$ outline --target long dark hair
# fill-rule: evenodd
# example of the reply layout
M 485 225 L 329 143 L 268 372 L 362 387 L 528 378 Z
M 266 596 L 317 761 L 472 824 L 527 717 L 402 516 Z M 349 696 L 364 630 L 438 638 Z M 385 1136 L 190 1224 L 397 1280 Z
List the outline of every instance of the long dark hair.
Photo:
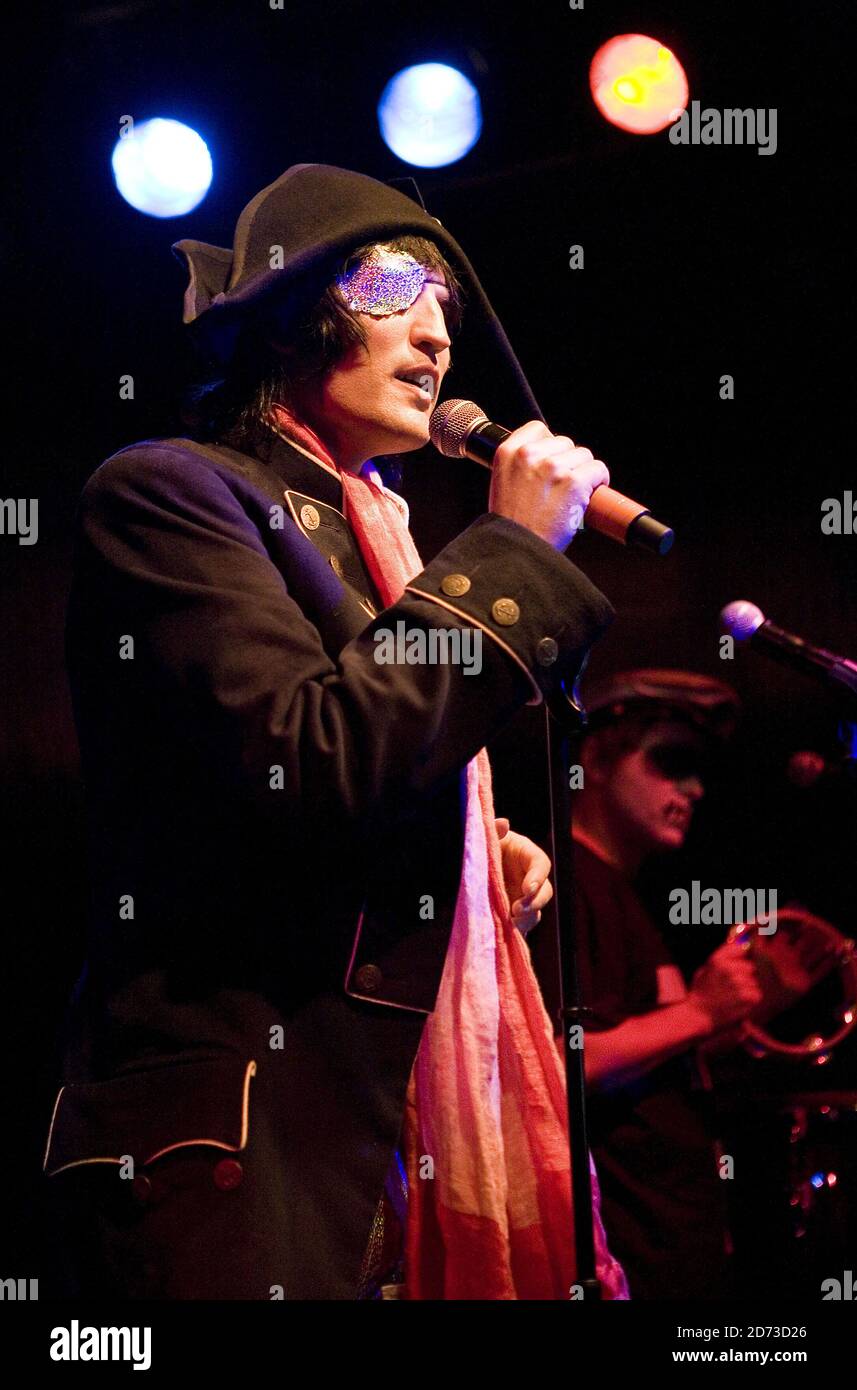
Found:
M 196 378 L 186 389 L 179 408 L 183 424 L 197 440 L 223 443 L 242 452 L 257 452 L 272 441 L 266 422 L 275 403 L 294 408 L 295 389 L 315 378 L 323 378 L 357 341 L 366 346 L 366 336 L 357 314 L 350 309 L 333 283 L 283 342 L 279 339 L 275 315 L 254 318 L 239 337 L 233 357 L 226 368 L 203 362 L 197 365 Z M 460 328 L 465 296 L 457 275 L 434 242 L 420 236 L 403 236 L 382 243 L 390 248 L 410 254 L 422 264 L 443 274 L 449 291 L 449 303 L 445 310 L 450 337 Z M 399 479 L 396 459 L 377 461 L 383 477 L 394 485 Z M 349 270 L 375 242 L 358 247 L 343 261 L 339 274 Z M 272 346 L 271 337 L 278 338 L 279 349 Z

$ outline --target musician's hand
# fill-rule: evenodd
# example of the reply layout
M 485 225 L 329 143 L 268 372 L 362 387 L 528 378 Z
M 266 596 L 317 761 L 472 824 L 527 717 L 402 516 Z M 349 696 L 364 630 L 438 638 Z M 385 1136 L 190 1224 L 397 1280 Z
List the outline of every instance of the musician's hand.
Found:
M 516 926 L 525 934 L 537 924 L 541 917 L 541 910 L 553 897 L 553 889 L 548 877 L 551 867 L 551 861 L 541 848 L 528 838 L 511 830 L 508 818 L 497 818 L 495 822 L 500 842 L 504 879 L 511 906 L 511 914 Z
M 728 942 L 718 947 L 694 975 L 688 998 L 701 1009 L 710 1022 L 710 1030 L 712 1034 L 746 1020 L 762 1000 L 762 992 L 759 985 L 754 964 L 740 944 L 736 942 Z
M 582 524 L 584 512 L 596 487 L 609 483 L 609 473 L 603 462 L 596 460 L 588 448 L 576 446 L 568 436 L 554 436 L 542 421 L 532 420 L 513 431 L 499 446 L 494 455 L 488 505 L 489 511 L 505 516 L 529 528 L 559 550 L 565 550 Z

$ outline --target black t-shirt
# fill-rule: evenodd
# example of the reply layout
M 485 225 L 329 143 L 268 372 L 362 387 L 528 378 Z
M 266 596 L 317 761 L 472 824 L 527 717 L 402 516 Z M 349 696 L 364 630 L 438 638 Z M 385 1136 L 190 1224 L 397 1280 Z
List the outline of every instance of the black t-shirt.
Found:
M 725 1297 L 726 1223 L 722 1182 L 718 1172 L 709 1093 L 701 1089 L 692 1051 L 673 1058 L 620 1090 L 589 1094 L 587 1104 L 591 1144 L 602 1190 L 602 1215 L 612 1251 L 625 1267 L 632 1297 L 650 1299 Z M 586 1028 L 602 1031 L 657 1008 L 657 968 L 674 962 L 631 881 L 576 840 L 574 851 L 581 1002 L 591 1013 L 584 1016 Z

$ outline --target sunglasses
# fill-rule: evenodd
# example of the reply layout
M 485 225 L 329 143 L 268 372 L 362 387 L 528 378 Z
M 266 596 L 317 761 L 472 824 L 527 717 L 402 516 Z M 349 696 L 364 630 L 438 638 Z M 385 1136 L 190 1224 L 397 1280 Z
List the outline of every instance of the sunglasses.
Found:
M 660 775 L 674 781 L 679 781 L 694 777 L 698 778 L 704 782 L 707 778 L 710 770 L 710 759 L 696 745 L 680 742 L 666 742 L 653 745 L 646 750 L 647 761 Z

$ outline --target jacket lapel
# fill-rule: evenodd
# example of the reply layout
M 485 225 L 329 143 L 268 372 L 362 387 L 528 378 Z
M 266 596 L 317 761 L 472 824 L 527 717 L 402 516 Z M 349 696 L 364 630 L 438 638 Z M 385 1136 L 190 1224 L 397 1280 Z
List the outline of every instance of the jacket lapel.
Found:
M 285 574 L 290 591 L 319 628 L 326 649 L 334 656 L 385 607 L 371 578 L 342 509 L 343 491 L 339 477 L 285 437 L 272 430 L 269 439 L 252 454 L 240 452 L 225 444 L 202 443 L 186 438 L 171 441 L 201 453 L 213 462 L 237 472 L 283 508 L 285 526 L 293 525 L 318 555 L 323 565 L 298 564 L 297 571 Z

